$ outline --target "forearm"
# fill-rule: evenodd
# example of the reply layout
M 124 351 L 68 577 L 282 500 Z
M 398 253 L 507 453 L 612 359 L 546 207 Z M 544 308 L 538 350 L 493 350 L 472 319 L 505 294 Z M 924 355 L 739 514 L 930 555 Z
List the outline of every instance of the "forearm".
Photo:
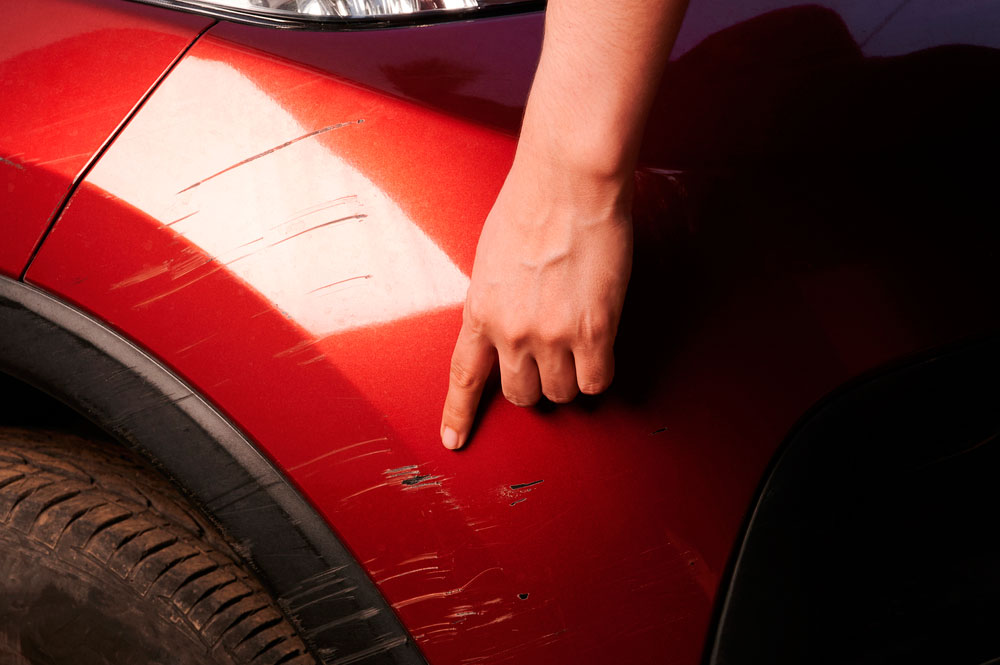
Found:
M 532 405 L 543 395 L 554 402 L 568 402 L 580 391 L 593 395 L 607 389 L 614 372 L 613 345 L 631 268 L 632 238 L 630 215 L 632 177 L 647 114 L 686 6 L 686 0 L 620 0 L 615 4 L 595 0 L 549 0 L 542 54 L 527 106 L 514 162 L 482 230 L 463 314 L 463 324 L 452 358 L 450 382 L 441 424 L 442 443 L 452 449 L 461 447 L 468 438 L 482 390 L 497 356 L 504 395 L 515 405 Z
M 645 122 L 665 64 L 684 15 L 688 0 L 623 0 L 612 4 L 602 0 L 549 0 L 542 54 L 526 110 L 519 146 L 519 156 L 525 158 L 558 159 L 568 168 L 600 175 L 631 178 Z

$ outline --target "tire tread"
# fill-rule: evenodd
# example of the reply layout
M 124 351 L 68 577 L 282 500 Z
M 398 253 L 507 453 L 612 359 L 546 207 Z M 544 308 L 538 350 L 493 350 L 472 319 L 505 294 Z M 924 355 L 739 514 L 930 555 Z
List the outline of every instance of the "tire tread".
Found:
M 183 617 L 191 633 L 197 636 L 207 653 L 219 657 L 219 662 L 252 665 L 308 665 L 316 662 L 277 605 L 241 563 L 222 535 L 182 499 L 167 480 L 122 449 L 68 435 L 0 427 L 0 526 L 20 533 L 69 561 L 81 556 L 109 571 L 146 603 L 160 604 Z

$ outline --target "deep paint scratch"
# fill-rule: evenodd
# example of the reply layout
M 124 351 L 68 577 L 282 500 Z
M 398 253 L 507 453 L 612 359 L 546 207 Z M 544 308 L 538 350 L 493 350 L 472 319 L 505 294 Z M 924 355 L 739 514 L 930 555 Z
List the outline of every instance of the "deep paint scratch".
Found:
M 410 605 L 426 600 L 440 598 L 445 598 L 462 592 L 474 582 L 487 573 L 496 570 L 503 572 L 502 567 L 491 567 L 480 572 L 463 585 L 446 591 L 425 594 L 393 604 L 392 607 L 397 610 Z
M 5 158 L 0 157 L 0 163 L 6 164 L 15 168 L 19 170 L 24 171 L 25 170 L 25 166 Z
M 441 476 L 427 475 L 418 475 L 402 480 L 401 484 L 408 486 L 414 486 L 442 478 Z
M 305 340 L 294 345 L 284 350 L 273 355 L 274 358 L 288 357 L 294 355 L 311 347 L 316 343 L 315 340 Z
M 414 557 L 401 562 L 400 561 L 400 566 L 416 562 L 432 559 L 438 558 L 438 552 L 430 552 L 425 554 Z
M 389 482 L 384 482 L 374 486 L 364 489 L 342 498 L 341 501 L 344 502 L 371 491 L 385 487 L 389 486 Z
M 203 274 L 173 289 L 164 292 L 158 295 L 133 305 L 133 309 L 145 306 L 177 293 L 223 269 L 223 266 L 216 266 Z
M 544 482 L 544 479 L 538 480 L 526 483 L 511 485 L 509 486 L 511 490 L 518 490 L 534 486 Z
M 281 239 L 269 245 L 269 247 L 273 247 L 302 235 L 318 229 L 351 220 L 362 220 L 368 217 L 366 213 L 359 213 L 358 214 L 346 216 L 322 223 Z
M 341 205 L 345 205 L 349 199 L 357 199 L 356 193 L 335 198 L 309 207 L 298 211 L 292 217 L 281 223 L 271 227 L 269 230 L 273 230 L 292 223 L 317 212 Z
M 464 630 L 470 631 L 478 629 L 499 623 L 512 619 L 514 615 L 513 613 L 507 613 L 509 614 L 502 615 L 488 622 L 479 625 L 471 626 Z
M 388 581 L 406 576 L 415 573 L 427 571 L 441 571 L 440 567 L 436 566 L 429 566 L 410 570 L 387 577 L 381 579 L 375 580 L 377 584 L 381 585 Z
M 289 468 L 288 471 L 295 471 L 329 457 L 360 446 L 375 442 L 388 440 L 388 437 L 383 436 L 358 442 L 327 452 L 316 457 Z
M 201 211 L 195 211 L 166 224 L 164 225 L 167 227 L 173 226 L 173 225 L 185 220 L 195 215 Z
M 184 353 L 203 343 L 216 336 L 216 333 L 212 333 L 212 334 L 195 342 L 180 348 L 175 352 L 179 354 Z
M 179 194 L 189 191 L 227 172 L 292 145 L 298 142 L 324 133 L 351 125 L 360 124 L 364 122 L 363 118 L 358 120 L 340 123 L 322 128 L 290 140 L 272 148 L 245 159 L 203 179 L 177 192 Z
M 340 280 L 308 291 L 307 294 L 311 294 L 344 283 L 363 279 L 365 280 L 373 278 L 371 274 L 367 274 L 365 275 L 357 276 Z
M 114 290 L 125 287 L 134 285 L 153 278 L 170 272 L 170 264 L 168 262 L 157 266 L 148 267 L 126 279 L 111 285 L 108 290 Z
M 237 249 L 243 248 L 256 243 L 259 242 L 263 241 L 264 239 L 263 237 L 259 237 L 251 241 L 249 241 L 238 246 Z

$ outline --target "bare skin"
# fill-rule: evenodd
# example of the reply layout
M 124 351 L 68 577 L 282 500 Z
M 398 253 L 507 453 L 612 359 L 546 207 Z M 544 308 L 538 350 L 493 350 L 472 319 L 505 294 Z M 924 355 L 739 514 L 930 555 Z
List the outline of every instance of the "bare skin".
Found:
M 514 405 L 534 405 L 542 395 L 557 403 L 569 402 L 580 392 L 597 395 L 609 386 L 614 372 L 613 346 L 631 268 L 632 244 L 631 208 L 633 173 L 646 118 L 688 0 L 549 0 L 542 53 L 526 109 L 514 162 L 482 230 L 451 367 L 449 388 L 443 411 L 441 435 L 445 448 L 458 449 L 467 442 L 482 392 L 495 361 L 499 360 L 503 393 Z

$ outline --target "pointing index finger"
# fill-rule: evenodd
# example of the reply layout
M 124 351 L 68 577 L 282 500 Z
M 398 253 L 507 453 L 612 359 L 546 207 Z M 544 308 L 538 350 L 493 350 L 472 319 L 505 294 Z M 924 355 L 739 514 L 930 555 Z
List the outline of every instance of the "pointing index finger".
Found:
M 463 324 L 452 356 L 449 385 L 442 416 L 441 435 L 443 445 L 450 449 L 459 449 L 466 441 L 471 429 L 484 386 L 492 368 L 494 360 L 493 347 L 488 339 L 471 331 Z

